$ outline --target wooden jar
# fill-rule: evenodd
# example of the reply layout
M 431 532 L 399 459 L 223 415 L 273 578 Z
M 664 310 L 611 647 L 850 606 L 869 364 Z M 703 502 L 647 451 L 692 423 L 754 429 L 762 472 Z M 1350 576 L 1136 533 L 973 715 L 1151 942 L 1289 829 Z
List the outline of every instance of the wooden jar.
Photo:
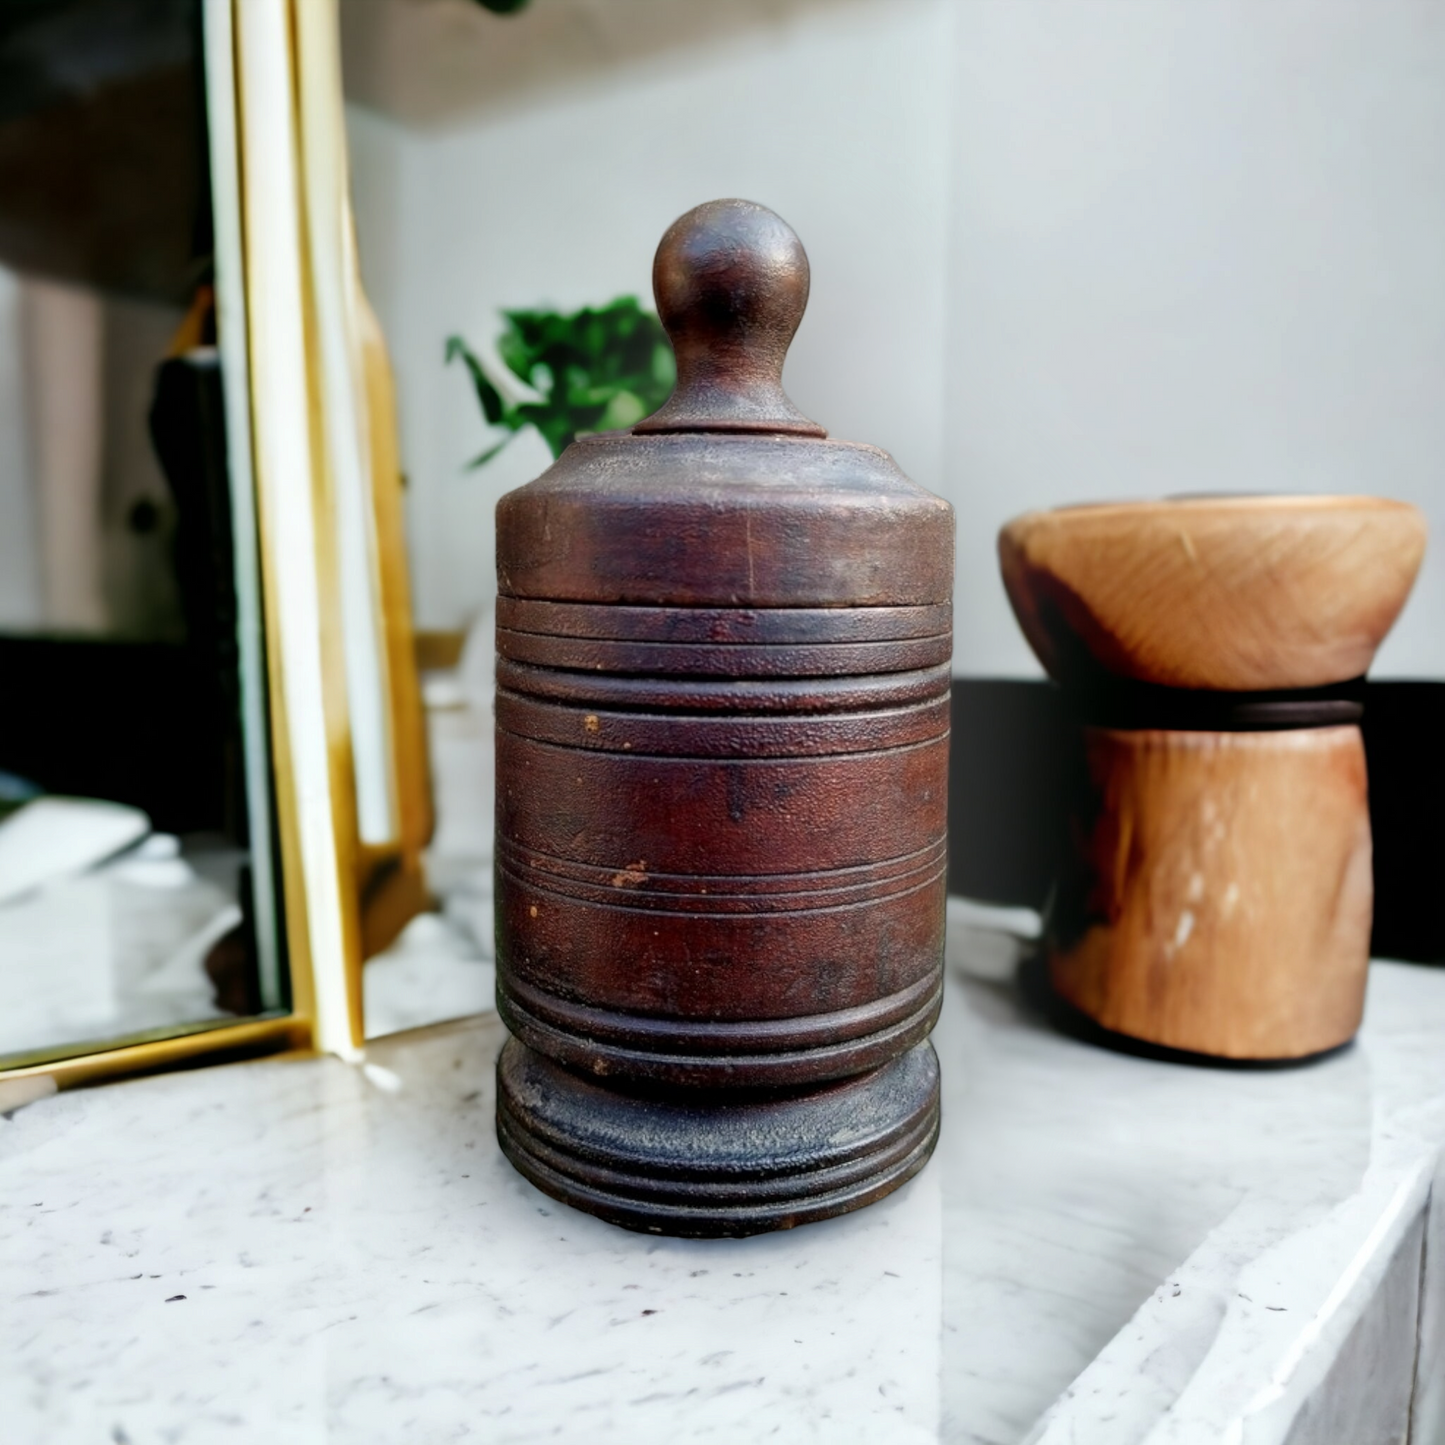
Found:
M 782 361 L 807 303 L 808 263 L 795 234 L 770 210 L 732 200 L 696 208 L 667 231 L 657 252 L 653 288 L 679 364 L 670 402 L 630 432 L 580 438 L 538 479 L 498 504 L 497 884 L 498 1006 L 513 1036 L 499 1060 L 498 1139 L 517 1168 L 547 1193 L 628 1227 L 680 1235 L 748 1234 L 842 1213 L 886 1194 L 926 1163 L 938 1130 L 938 1066 L 928 1039 L 942 993 L 953 509 L 909 481 L 883 451 L 829 439 L 781 390 Z
M 1217 497 L 1091 506 L 1027 515 L 1004 527 L 999 543 L 1004 582 L 1030 645 L 1084 719 L 1082 772 L 1071 823 L 1072 850 L 1050 919 L 1049 970 L 1057 994 L 1104 1028 L 1166 1048 L 1237 1060 L 1296 1060 L 1339 1046 L 1352 1038 L 1362 1017 L 1373 894 L 1365 761 L 1360 729 L 1363 674 L 1408 596 L 1423 553 L 1426 528 L 1417 510 L 1401 503 L 1354 497 Z

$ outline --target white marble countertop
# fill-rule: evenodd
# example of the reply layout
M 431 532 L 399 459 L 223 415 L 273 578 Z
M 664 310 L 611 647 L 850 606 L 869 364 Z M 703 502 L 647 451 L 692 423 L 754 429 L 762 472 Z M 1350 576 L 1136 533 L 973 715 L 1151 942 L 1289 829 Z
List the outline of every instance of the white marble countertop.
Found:
M 1445 1439 L 1445 1399 L 1436 1377 L 1410 1369 L 1417 1330 L 1424 1360 L 1443 1355 L 1438 1312 L 1445 1233 L 1427 1211 L 1445 1100 L 1445 970 L 1375 964 L 1366 1026 L 1356 1047 L 1312 1067 L 1268 1073 L 1197 1069 L 1122 1056 L 1060 1036 L 1026 1010 L 1009 979 L 1013 947 L 953 910 L 946 1012 L 935 1037 L 944 1070 L 944 1134 L 933 1165 L 896 1195 L 857 1215 L 751 1241 L 683 1242 L 631 1235 L 552 1202 L 515 1175 L 494 1144 L 492 1064 L 503 1033 L 493 1014 L 374 1042 L 362 1069 L 332 1059 L 259 1061 L 79 1091 L 34 1103 L 0 1123 L 1 1437 L 8 1444 L 197 1442 L 712 1441 L 1189 1442 L 1396 1441 L 1413 1394 L 1417 1443 Z M 1339 1425 L 1364 1400 L 1369 1428 Z

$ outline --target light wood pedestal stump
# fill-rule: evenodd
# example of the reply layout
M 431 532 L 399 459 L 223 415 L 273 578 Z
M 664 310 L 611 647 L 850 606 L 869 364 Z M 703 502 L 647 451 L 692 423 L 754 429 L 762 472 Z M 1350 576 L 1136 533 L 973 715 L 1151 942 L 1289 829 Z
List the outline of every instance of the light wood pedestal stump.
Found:
M 1264 1061 L 1305 1058 L 1348 1042 L 1362 1018 L 1373 894 L 1365 758 L 1359 726 L 1363 674 L 1407 598 L 1423 554 L 1426 526 L 1414 507 L 1354 497 L 1217 497 L 1091 506 L 1025 515 L 1004 527 L 999 544 L 1004 581 L 1021 627 L 1051 676 L 1063 684 L 1083 723 L 1082 762 L 1070 821 L 1071 845 L 1050 919 L 1049 972 L 1056 993 L 1102 1027 L 1153 1045 L 1228 1059 Z

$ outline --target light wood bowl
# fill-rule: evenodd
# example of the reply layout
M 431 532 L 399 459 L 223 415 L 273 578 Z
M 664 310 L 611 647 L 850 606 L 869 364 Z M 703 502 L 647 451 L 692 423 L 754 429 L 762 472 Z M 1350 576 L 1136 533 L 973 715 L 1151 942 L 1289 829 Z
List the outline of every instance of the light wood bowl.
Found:
M 1358 726 L 1349 724 L 1268 731 L 1213 731 L 1206 728 L 1086 726 L 1071 825 L 1072 851 L 1050 923 L 1049 970 L 1056 993 L 1108 1030 L 1171 1049 L 1235 1060 L 1276 1061 L 1311 1056 L 1348 1042 L 1359 1025 L 1366 983 L 1373 893 L 1364 749 Z M 1250 693 L 1328 687 L 1362 675 L 1404 604 L 1422 559 L 1426 525 L 1413 506 L 1361 497 L 1215 497 L 1090 506 L 1024 516 L 1005 527 L 998 542 L 1005 585 L 1027 638 L 1051 675 L 1085 695 L 1104 677 L 1184 689 Z
M 1365 497 L 1289 496 L 1221 496 L 1104 504 L 1025 514 L 1003 528 L 998 545 L 1005 587 L 1025 635 L 1051 677 L 1076 681 L 1093 669 L 1127 679 L 1182 688 L 1239 691 L 1308 688 L 1343 682 L 1363 674 L 1406 601 L 1423 556 L 1427 526 L 1418 510 L 1409 504 Z

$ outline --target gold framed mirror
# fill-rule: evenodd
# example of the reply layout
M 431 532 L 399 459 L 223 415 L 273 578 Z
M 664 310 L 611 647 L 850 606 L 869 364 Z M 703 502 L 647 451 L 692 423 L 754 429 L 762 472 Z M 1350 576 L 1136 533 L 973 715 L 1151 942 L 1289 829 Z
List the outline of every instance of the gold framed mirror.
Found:
M 0 663 L 9 658 L 7 721 L 0 723 L 0 1000 L 0 1087 L 24 1092 L 217 1056 L 317 1048 L 357 1057 L 363 1037 L 361 965 L 429 901 L 420 858 L 433 820 L 411 624 L 389 363 L 358 279 L 347 185 L 335 11 L 329 0 L 170 0 L 119 8 L 99 0 L 19 7 L 0 24 L 0 74 L 10 74 L 0 138 L 0 392 L 0 504 L 19 563 L 0 587 Z

